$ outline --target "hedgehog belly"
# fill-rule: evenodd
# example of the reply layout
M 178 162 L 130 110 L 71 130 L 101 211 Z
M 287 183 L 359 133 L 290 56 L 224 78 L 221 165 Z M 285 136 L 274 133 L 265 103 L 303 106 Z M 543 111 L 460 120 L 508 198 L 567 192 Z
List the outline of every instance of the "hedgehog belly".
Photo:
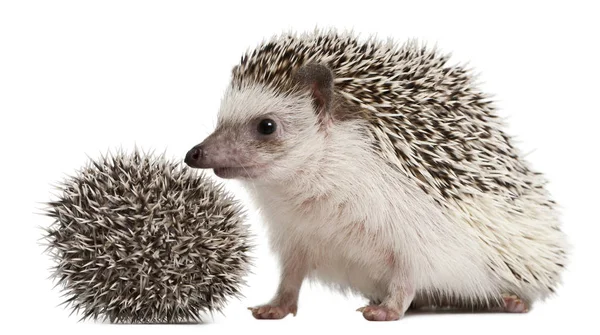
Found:
M 385 263 L 385 255 L 377 255 L 375 254 L 367 255 L 363 252 L 363 257 L 372 257 L 369 263 L 360 261 L 355 257 L 349 257 L 343 253 L 335 252 L 328 248 L 319 254 L 314 254 L 315 263 L 313 269 L 309 275 L 309 278 L 343 293 L 351 293 L 359 295 L 373 301 L 380 301 L 384 299 L 386 295 L 386 289 L 387 279 L 391 274 L 389 267 Z M 323 258 L 323 254 L 328 255 Z M 345 253 L 350 250 L 344 250 Z

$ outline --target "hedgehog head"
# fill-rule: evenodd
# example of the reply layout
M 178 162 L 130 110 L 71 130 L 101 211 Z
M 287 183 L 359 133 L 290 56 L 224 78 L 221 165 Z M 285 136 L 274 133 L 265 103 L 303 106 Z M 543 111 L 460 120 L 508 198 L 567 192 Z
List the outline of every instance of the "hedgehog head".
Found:
M 226 92 L 221 104 L 215 131 L 186 155 L 186 163 L 192 167 L 213 169 L 216 175 L 223 178 L 234 178 L 260 180 L 282 180 L 293 176 L 302 168 L 313 162 L 325 144 L 327 135 L 327 128 L 333 123 L 334 109 L 333 73 L 327 65 L 319 63 L 309 63 L 300 67 L 290 74 L 287 82 L 279 83 L 278 87 L 255 81 L 242 83 L 234 80 Z

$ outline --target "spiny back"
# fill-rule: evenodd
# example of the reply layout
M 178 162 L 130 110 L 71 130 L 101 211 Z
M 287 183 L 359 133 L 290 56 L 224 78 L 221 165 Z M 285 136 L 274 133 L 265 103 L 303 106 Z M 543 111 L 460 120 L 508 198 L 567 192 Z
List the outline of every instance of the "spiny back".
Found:
M 242 88 L 247 85 L 261 84 L 283 94 L 292 87 L 292 74 L 302 65 L 312 62 L 325 63 L 334 72 L 335 96 L 360 109 L 360 117 L 368 120 L 376 151 L 420 185 L 422 189 L 444 206 L 450 200 L 459 201 L 485 194 L 490 195 L 509 206 L 520 207 L 512 203 L 523 196 L 529 201 L 552 208 L 553 202 L 547 198 L 543 185 L 545 181 L 540 175 L 529 170 L 505 133 L 489 98 L 476 87 L 472 74 L 461 66 L 448 64 L 448 56 L 412 42 L 399 46 L 391 40 L 384 42 L 371 38 L 361 42 L 357 36 L 329 31 L 317 31 L 302 35 L 288 34 L 277 36 L 246 53 L 232 72 L 232 86 Z

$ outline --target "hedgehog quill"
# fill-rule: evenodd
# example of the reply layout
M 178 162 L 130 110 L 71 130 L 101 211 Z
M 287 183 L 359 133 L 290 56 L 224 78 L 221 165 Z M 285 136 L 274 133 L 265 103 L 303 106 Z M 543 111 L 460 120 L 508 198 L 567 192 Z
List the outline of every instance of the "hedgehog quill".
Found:
M 75 312 L 81 312 L 82 319 L 99 319 L 117 323 L 184 323 L 201 321 L 201 313 L 221 311 L 229 298 L 241 296 L 240 291 L 249 268 L 250 234 L 245 223 L 244 211 L 237 201 L 212 180 L 164 157 L 146 154 L 137 150 L 130 154 L 121 151 L 90 162 L 75 175 L 67 178 L 59 188 L 62 192 L 48 207 L 47 214 L 56 221 L 46 229 L 45 239 L 50 253 L 56 262 L 54 275 L 66 296 L 65 303 Z
M 560 284 L 569 248 L 561 228 L 557 206 L 547 191 L 544 175 L 531 169 L 505 130 L 490 98 L 478 88 L 471 71 L 459 65 L 450 65 L 448 56 L 412 41 L 401 45 L 372 38 L 362 41 L 353 34 L 318 30 L 311 33 L 277 35 L 244 55 L 232 73 L 231 83 L 224 94 L 215 131 L 186 154 L 186 163 L 194 168 L 213 169 L 217 177 L 241 179 L 262 211 L 268 230 L 270 245 L 281 265 L 280 284 L 274 297 L 264 305 L 250 308 L 257 319 L 278 319 L 297 312 L 299 290 L 305 279 L 313 279 L 344 292 L 360 293 L 369 303 L 358 309 L 368 321 L 386 321 L 402 319 L 408 309 L 445 308 L 506 312 L 527 312 L 535 303 L 552 295 Z

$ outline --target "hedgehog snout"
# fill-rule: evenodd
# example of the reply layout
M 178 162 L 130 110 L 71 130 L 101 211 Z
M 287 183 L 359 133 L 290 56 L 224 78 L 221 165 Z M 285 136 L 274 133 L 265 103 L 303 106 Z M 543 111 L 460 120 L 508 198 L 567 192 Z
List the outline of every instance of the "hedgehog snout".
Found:
M 239 151 L 241 149 L 232 146 L 220 135 L 216 136 L 212 135 L 188 151 L 184 160 L 185 164 L 193 168 L 206 169 L 210 169 L 235 166 L 240 165 L 241 161 L 240 162 L 241 155 Z
M 205 156 L 205 152 L 202 146 L 202 144 L 198 144 L 200 145 L 197 145 L 187 152 L 184 162 L 189 166 L 193 168 L 203 168 L 204 166 L 203 162 L 202 162 Z

